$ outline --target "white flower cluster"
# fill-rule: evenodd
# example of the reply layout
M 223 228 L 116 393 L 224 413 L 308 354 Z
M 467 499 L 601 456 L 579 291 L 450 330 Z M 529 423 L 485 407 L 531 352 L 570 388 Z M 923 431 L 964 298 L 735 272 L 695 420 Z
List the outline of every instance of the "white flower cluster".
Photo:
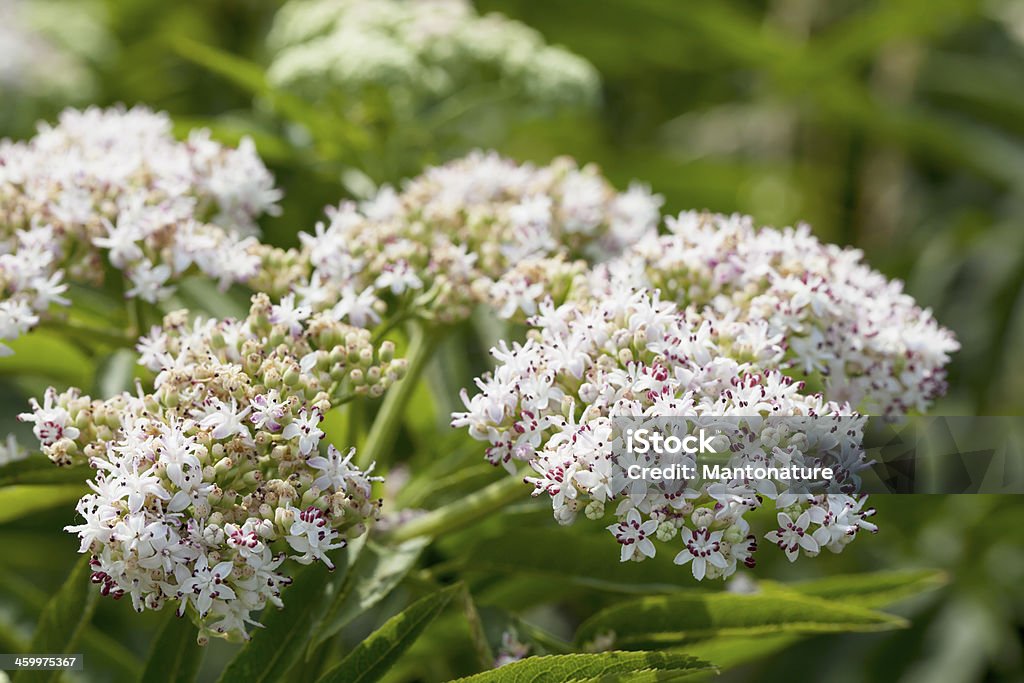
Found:
M 262 248 L 255 239 L 257 216 L 276 212 L 280 194 L 249 139 L 233 150 L 211 140 L 207 130 L 194 130 L 185 143 L 174 140 L 170 117 L 140 108 L 64 110 L 56 127 L 41 123 L 37 135 L 27 142 L 0 141 L 0 339 L 13 339 L 33 326 L 51 303 L 66 305 L 64 277 L 95 284 L 103 277 L 105 261 L 126 275 L 125 296 L 155 302 L 172 292 L 171 281 L 194 267 L 225 285 L 250 278 L 260 270 Z
M 585 60 L 564 49 L 545 44 L 543 37 L 532 28 L 498 14 L 478 15 L 468 0 L 292 0 L 279 11 L 267 42 L 275 56 L 267 74 L 272 83 L 323 96 L 331 85 L 357 95 L 372 89 L 386 94 L 404 108 L 414 111 L 429 102 L 480 83 L 494 80 L 526 99 L 539 104 L 586 103 L 595 101 L 600 81 L 596 69 Z
M 526 461 L 537 475 L 525 478 L 537 494 L 548 493 L 557 522 L 571 524 L 581 509 L 594 519 L 604 516 L 606 504 L 614 503 L 615 523 L 608 527 L 621 547 L 621 559 L 639 561 L 655 555 L 653 540 L 682 542 L 675 562 L 690 563 L 696 579 L 729 577 L 740 563 L 752 567 L 757 544 L 744 515 L 770 501 L 778 511 L 780 528 L 767 536 L 793 560 L 802 552 L 814 556 L 824 547 L 838 553 L 862 529 L 874 530 L 862 497 L 839 494 L 812 495 L 777 487 L 776 482 L 739 479 L 682 482 L 676 487 L 635 482 L 615 476 L 616 468 L 627 469 L 626 457 L 643 466 L 653 464 L 649 457 L 625 452 L 620 419 L 678 416 L 743 418 L 754 439 L 731 450 L 729 466 L 752 463 L 779 468 L 805 464 L 828 450 L 844 455 L 858 440 L 859 430 L 835 430 L 833 443 L 809 443 L 810 433 L 782 431 L 759 418 L 770 416 L 803 416 L 849 424 L 850 406 L 827 401 L 819 394 L 805 394 L 803 384 L 757 364 L 757 358 L 781 345 L 781 337 L 764 337 L 762 325 L 707 311 L 684 310 L 645 291 L 618 290 L 584 303 L 543 304 L 525 344 L 502 345 L 492 350 L 498 364 L 494 372 L 478 380 L 479 393 L 472 397 L 462 392 L 467 411 L 453 415 L 453 426 L 468 428 L 472 437 L 489 442 L 487 458 L 515 473 L 517 462 Z M 855 472 L 857 457 L 847 470 Z
M 29 455 L 27 450 L 20 445 L 13 434 L 9 434 L 4 442 L 0 443 L 0 466 L 25 459 Z
M 756 228 L 750 217 L 688 212 L 667 220 L 669 234 L 645 236 L 619 259 L 597 268 L 589 289 L 579 289 L 578 296 L 597 297 L 629 287 L 657 288 L 662 297 L 714 319 L 718 317 L 749 324 L 749 331 L 738 340 L 763 368 L 778 368 L 835 401 L 846 402 L 864 413 L 903 413 L 926 410 L 931 401 L 945 392 L 945 366 L 959 345 L 952 333 L 938 324 L 928 309 L 920 309 L 898 281 L 891 281 L 862 262 L 862 251 L 818 242 L 807 226 L 786 229 Z
M 521 165 L 492 153 L 476 152 L 445 165 L 432 168 L 407 183 L 400 193 L 386 186 L 372 199 L 359 205 L 348 201 L 329 211 L 329 222 L 317 224 L 314 234 L 301 234 L 302 252 L 287 278 L 302 304 L 321 311 L 329 307 L 333 316 L 360 327 L 375 324 L 386 314 L 411 315 L 448 322 L 467 317 L 476 303 L 492 304 L 503 317 L 535 313 L 537 302 L 546 296 L 564 297 L 573 280 L 587 270 L 585 260 L 599 260 L 620 252 L 624 246 L 656 230 L 661 199 L 639 183 L 618 194 L 593 165 L 580 168 L 564 157 L 546 166 Z M 281 273 L 288 269 L 275 263 L 265 281 L 254 282 L 271 290 L 281 287 Z
M 30 2 L 26 0 L 0 0 L 0 95 L 14 107 L 13 97 L 66 97 L 77 98 L 92 90 L 93 80 L 83 57 L 94 57 L 103 50 L 90 36 L 106 38 L 104 29 L 96 23 L 84 7 L 86 3 L 58 2 Z M 62 28 L 73 27 L 79 31 L 73 37 L 78 42 L 61 40 L 70 37 Z
M 329 553 L 362 533 L 379 512 L 380 502 L 371 497 L 371 482 L 379 480 L 352 464 L 353 448 L 345 454 L 325 442 L 320 424 L 326 411 L 356 395 L 376 395 L 404 373 L 404 361 L 392 359 L 394 348 L 388 341 L 375 350 L 368 332 L 285 306 L 272 306 L 265 295 L 257 294 L 247 320 L 200 320 L 189 326 L 184 310 L 171 314 L 140 343 L 141 362 L 156 373 L 153 393 L 123 394 L 104 401 L 93 400 L 74 389 L 59 394 L 53 389 L 21 419 L 32 423 L 44 453 L 59 465 L 87 461 L 98 471 L 76 509 L 84 522 L 67 528 L 81 539 L 80 552 L 92 554 L 93 579 L 105 596 L 130 596 L 135 610 L 159 609 L 168 601 L 177 601 L 180 615 L 190 606 L 205 638 L 213 634 L 244 638 L 253 614 L 269 603 L 281 606 L 280 590 L 291 581 L 283 564 L 288 558 L 304 565 L 317 560 L 333 568 Z

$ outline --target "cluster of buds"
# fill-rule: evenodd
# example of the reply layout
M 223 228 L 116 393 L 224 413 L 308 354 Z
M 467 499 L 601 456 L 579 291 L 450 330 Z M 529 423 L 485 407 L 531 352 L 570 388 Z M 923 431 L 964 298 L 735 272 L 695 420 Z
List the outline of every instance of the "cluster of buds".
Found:
M 12 339 L 33 326 L 51 303 L 66 305 L 64 277 L 98 285 L 108 263 L 125 274 L 125 295 L 153 303 L 171 294 L 174 279 L 194 268 L 226 285 L 247 280 L 259 271 L 261 263 L 255 219 L 264 213 L 274 213 L 281 194 L 247 138 L 234 150 L 211 140 L 208 130 L 195 130 L 184 143 L 174 139 L 170 117 L 138 107 L 63 111 L 56 126 L 40 124 L 37 135 L 26 142 L 0 141 L 0 339 Z
M 744 515 L 770 502 L 777 510 L 780 529 L 767 535 L 793 560 L 801 553 L 816 555 L 823 547 L 838 552 L 862 529 L 874 530 L 863 498 L 826 485 L 824 493 L 797 490 L 772 479 L 755 480 L 731 472 L 716 480 L 698 477 L 653 485 L 618 475 L 632 465 L 647 466 L 655 462 L 624 447 L 625 425 L 656 418 L 692 415 L 693 424 L 729 422 L 750 438 L 733 441 L 727 466 L 758 465 L 780 468 L 819 462 L 830 453 L 850 477 L 865 463 L 856 447 L 861 433 L 849 404 L 831 403 L 775 369 L 762 368 L 754 361 L 762 352 L 752 340 L 763 337 L 762 327 L 728 316 L 679 308 L 645 291 L 618 290 L 583 303 L 543 304 L 525 344 L 502 345 L 492 350 L 498 367 L 477 381 L 479 392 L 472 397 L 462 392 L 467 411 L 453 415 L 453 426 L 468 428 L 472 437 L 488 442 L 487 459 L 515 473 L 520 462 L 527 463 L 535 475 L 524 478 L 536 495 L 549 495 L 557 522 L 570 525 L 581 510 L 592 520 L 604 517 L 609 506 L 617 521 L 608 527 L 621 548 L 621 560 L 641 561 L 656 554 L 654 540 L 677 545 L 676 563 L 690 563 L 696 579 L 729 577 L 741 565 L 753 566 L 757 542 Z M 825 429 L 787 432 L 763 417 L 798 416 L 814 421 Z
M 930 402 L 945 393 L 945 366 L 959 345 L 952 333 L 937 323 L 929 310 L 920 308 L 898 281 L 891 281 L 862 262 L 862 251 L 820 243 L 806 226 L 784 229 L 756 228 L 749 217 L 689 212 L 667 220 L 668 234 L 646 236 L 615 260 L 596 268 L 589 288 L 578 288 L 579 297 L 600 297 L 625 287 L 657 288 L 663 297 L 713 318 L 719 316 L 752 324 L 759 339 L 757 361 L 762 367 L 776 368 L 824 393 L 827 398 L 848 403 L 866 413 L 902 414 L 926 410 Z
M 477 303 L 491 304 L 505 316 L 535 313 L 538 301 L 547 296 L 565 297 L 573 281 L 585 273 L 587 262 L 599 261 L 620 252 L 624 247 L 656 229 L 661 199 L 636 183 L 625 193 L 617 193 L 593 165 L 580 168 L 566 157 L 542 167 L 512 162 L 492 153 L 477 152 L 443 166 L 431 168 L 406 184 L 400 193 L 386 186 L 371 200 L 358 204 L 348 201 L 328 211 L 329 222 L 317 224 L 314 234 L 301 234 L 303 260 L 309 264 L 304 277 L 290 284 L 303 306 L 331 311 L 334 318 L 362 327 L 378 323 L 384 315 L 414 316 L 448 322 L 466 318 Z M 297 276 L 303 270 L 283 255 L 278 260 Z
M 478 15 L 469 0 L 291 0 L 279 11 L 267 41 L 274 58 L 267 75 L 272 83 L 326 100 L 339 89 L 356 102 L 373 93 L 385 94 L 397 110 L 411 114 L 440 98 L 495 80 L 505 90 L 517 93 L 520 101 L 538 105 L 587 104 L 597 101 L 599 74 L 589 62 L 562 48 L 546 45 L 541 35 L 529 27 L 498 14 Z
M 53 388 L 20 419 L 31 422 L 44 453 L 60 466 L 86 461 L 98 471 L 76 509 L 84 522 L 67 528 L 81 539 L 80 552 L 92 555 L 93 578 L 104 595 L 129 596 L 136 610 L 160 609 L 166 601 L 177 602 L 179 615 L 191 607 L 204 639 L 212 635 L 244 638 L 253 615 L 268 603 L 281 606 L 280 590 L 289 583 L 285 560 L 308 564 L 317 560 L 333 568 L 330 552 L 365 532 L 367 523 L 378 516 L 380 502 L 371 495 L 372 466 L 363 472 L 352 463 L 354 448 L 344 454 L 326 440 L 320 423 L 328 410 L 358 395 L 378 395 L 405 372 L 405 360 L 395 359 L 391 342 L 375 347 L 367 332 L 284 304 L 273 306 L 265 295 L 257 294 L 246 320 L 200 320 L 190 325 L 184 312 L 172 313 L 139 344 L 142 363 L 156 374 L 152 393 L 122 394 L 106 400 L 93 400 L 74 389 L 59 394 Z

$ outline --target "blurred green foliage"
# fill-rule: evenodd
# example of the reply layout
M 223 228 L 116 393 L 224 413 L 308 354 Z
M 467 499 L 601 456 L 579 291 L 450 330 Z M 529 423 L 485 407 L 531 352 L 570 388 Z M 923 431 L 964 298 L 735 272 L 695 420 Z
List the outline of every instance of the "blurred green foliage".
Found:
M 205 124 L 227 142 L 250 134 L 286 193 L 283 215 L 264 224 L 268 241 L 289 246 L 318 219 L 324 206 L 365 190 L 368 182 L 399 182 L 400 170 L 452 158 L 468 144 L 485 145 L 517 158 L 544 162 L 562 153 L 598 163 L 621 188 L 636 177 L 666 196 L 668 212 L 691 208 L 746 212 L 767 225 L 808 221 L 823 239 L 862 248 L 875 268 L 906 281 L 909 291 L 957 333 L 964 347 L 950 367 L 950 394 L 932 413 L 1011 414 L 1024 413 L 1024 247 L 1024 0 L 721 1 L 639 0 L 478 0 L 477 8 L 517 18 L 590 60 L 603 75 L 603 101 L 597 109 L 508 120 L 461 137 L 459 121 L 443 134 L 403 131 L 419 143 L 407 150 L 394 140 L 366 139 L 326 111 L 269 91 L 259 79 L 267 58 L 263 41 L 278 3 L 253 0 L 109 0 L 96 6 L 105 31 L 103 49 L 88 58 L 95 80 L 89 102 L 143 104 L 170 112 L 182 131 Z M 838 555 L 793 565 L 764 552 L 756 576 L 786 581 L 883 569 L 934 567 L 946 571 L 948 586 L 905 603 L 896 611 L 911 618 L 912 627 L 898 632 L 818 636 L 792 645 L 786 634 L 750 640 L 742 647 L 770 655 L 725 673 L 724 680 L 792 680 L 794 670 L 835 681 L 936 681 L 1019 680 L 1024 676 L 1024 504 L 1011 497 L 877 497 L 879 532 Z M 475 631 L 463 611 L 448 609 L 413 645 L 387 680 L 434 680 L 476 672 L 480 634 L 493 645 L 504 627 L 515 625 L 520 637 L 556 655 L 583 620 L 635 593 L 688 589 L 687 573 L 651 564 L 619 566 L 599 524 L 556 530 L 545 507 L 526 503 L 429 546 L 415 569 L 369 613 L 345 623 L 342 643 L 350 648 L 441 580 L 464 577 L 483 624 Z M 487 361 L 457 337 L 440 349 L 428 372 L 434 392 L 413 403 L 435 407 L 410 415 L 400 445 L 412 480 L 387 494 L 402 505 L 432 507 L 460 498 L 496 476 L 462 435 L 434 437 L 462 387 Z M 0 512 L 0 554 L 0 651 L 25 644 L 44 604 L 75 563 L 77 541 L 58 530 L 73 519 L 68 505 L 7 521 Z M 80 642 L 104 680 L 134 679 L 162 623 L 162 615 L 132 613 L 128 605 L 102 599 Z M 95 368 L 69 348 L 35 346 L 35 378 L 0 378 L 3 427 L 50 380 L 90 384 Z M 0 136 L 26 137 L 33 117 L 53 118 L 63 101 L 5 99 Z M 216 641 L 206 654 L 202 676 L 212 681 L 237 647 Z M 530 548 L 532 554 L 512 571 L 501 563 Z M 401 163 L 361 163 L 397 154 Z

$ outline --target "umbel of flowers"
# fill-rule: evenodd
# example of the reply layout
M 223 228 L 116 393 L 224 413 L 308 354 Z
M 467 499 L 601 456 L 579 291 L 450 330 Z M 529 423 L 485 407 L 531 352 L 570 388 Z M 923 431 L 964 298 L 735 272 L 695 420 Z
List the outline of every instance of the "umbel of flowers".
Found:
M 136 610 L 158 610 L 167 602 L 176 603 L 179 615 L 189 610 L 201 627 L 201 641 L 212 634 L 246 638 L 246 626 L 267 603 L 281 606 L 281 589 L 290 583 L 289 564 L 319 561 L 333 568 L 329 553 L 366 531 L 367 523 L 377 517 L 381 503 L 371 495 L 372 467 L 363 472 L 352 464 L 354 448 L 345 453 L 325 442 L 320 423 L 326 411 L 359 395 L 377 396 L 404 373 L 405 360 L 395 359 L 390 341 L 375 347 L 367 332 L 285 304 L 273 306 L 264 294 L 257 294 L 246 320 L 199 320 L 190 324 L 184 311 L 173 313 L 138 344 L 142 363 L 156 374 L 152 390 L 95 401 L 74 388 L 61 394 L 52 389 L 20 419 L 32 422 L 43 451 L 58 465 L 87 462 L 97 470 L 87 493 L 76 506 L 83 523 L 66 528 L 81 539 L 80 552 L 92 555 L 93 577 L 103 595 L 129 596 Z
M 929 310 L 920 308 L 897 281 L 891 281 L 862 262 L 862 251 L 820 243 L 805 225 L 788 229 L 756 228 L 751 217 L 688 212 L 667 220 L 667 235 L 646 234 L 619 258 L 597 268 L 588 286 L 576 289 L 575 298 L 603 297 L 623 288 L 642 287 L 659 290 L 662 297 L 712 320 L 719 317 L 748 324 L 749 330 L 742 339 L 762 368 L 777 368 L 823 392 L 828 399 L 847 403 L 864 412 L 902 414 L 925 411 L 932 400 L 946 392 L 945 366 L 959 346 L 952 333 L 937 323 Z
M 254 284 L 276 292 L 290 287 L 302 304 L 358 326 L 372 325 L 389 316 L 411 316 L 447 323 L 466 318 L 477 303 L 492 305 L 503 317 L 536 313 L 537 302 L 546 297 L 563 298 L 575 279 L 583 276 L 589 263 L 620 253 L 624 247 L 656 229 L 661 199 L 637 183 L 623 193 L 616 192 L 594 166 L 578 167 L 571 159 L 561 158 L 546 166 L 516 163 L 492 153 L 474 152 L 466 157 L 426 171 L 406 184 L 400 192 L 386 186 L 372 199 L 361 204 L 346 202 L 328 211 L 328 221 L 317 225 L 313 234 L 301 234 L 302 252 L 269 255 L 264 273 Z
M 199 271 L 226 285 L 248 279 L 259 271 L 261 249 L 255 239 L 257 216 L 276 212 L 280 194 L 249 139 L 233 150 L 211 140 L 207 130 L 195 130 L 184 143 L 172 136 L 172 123 L 168 116 L 137 108 L 64 110 L 57 125 L 40 124 L 37 135 L 26 142 L 0 141 L 0 340 L 15 338 L 32 327 L 52 303 L 67 305 L 65 279 L 98 285 L 109 267 L 124 272 L 124 295 L 154 302 L 169 295 L 173 279 L 192 270 Z M 0 344 L 0 353 L 10 350 Z
M 272 83 L 329 100 L 332 93 L 341 90 L 349 99 L 375 93 L 386 95 L 395 107 L 411 115 L 428 103 L 490 81 L 500 83 L 502 88 L 517 95 L 517 100 L 541 105 L 590 103 L 596 100 L 600 76 L 589 62 L 562 48 L 546 45 L 541 35 L 530 27 L 497 14 L 479 16 L 468 0 L 292 0 L 279 11 L 267 43 L 275 56 L 267 74 Z
M 683 482 L 675 487 L 651 486 L 641 481 L 639 490 L 627 478 L 615 476 L 615 467 L 626 469 L 621 418 L 644 419 L 677 416 L 714 421 L 714 417 L 744 418 L 754 439 L 731 452 L 729 465 L 752 464 L 781 468 L 812 462 L 823 445 L 808 442 L 808 433 L 781 430 L 759 417 L 800 416 L 848 425 L 853 412 L 849 404 L 830 401 L 773 367 L 786 349 L 786 338 L 762 320 L 741 315 L 727 307 L 682 308 L 648 291 L 620 287 L 558 306 L 542 303 L 525 344 L 502 345 L 492 350 L 497 368 L 477 381 L 477 395 L 462 394 L 467 411 L 453 415 L 453 426 L 466 427 L 474 438 L 488 442 L 487 459 L 515 473 L 518 463 L 527 463 L 534 474 L 525 479 L 535 495 L 548 494 L 558 523 L 572 524 L 580 511 L 597 520 L 610 510 L 617 520 L 607 528 L 621 547 L 621 560 L 641 561 L 656 554 L 655 540 L 670 546 L 678 564 L 690 563 L 694 578 L 724 578 L 734 573 L 739 565 L 754 566 L 758 536 L 744 517 L 766 504 L 775 507 L 779 527 L 765 536 L 793 561 L 801 554 L 815 555 L 825 548 L 838 553 L 863 530 L 875 531 L 863 495 L 797 493 L 769 480 L 755 481 L 742 477 Z M 832 445 L 841 454 L 859 445 L 859 430 L 836 430 L 839 440 Z M 863 465 L 861 456 L 845 464 L 848 474 Z M 661 464 L 634 455 L 639 466 Z

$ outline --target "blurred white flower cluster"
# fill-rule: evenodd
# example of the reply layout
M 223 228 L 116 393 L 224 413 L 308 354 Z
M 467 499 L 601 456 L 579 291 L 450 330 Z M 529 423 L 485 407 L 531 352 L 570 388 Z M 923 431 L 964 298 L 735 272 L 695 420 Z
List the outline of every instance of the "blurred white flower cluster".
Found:
M 927 409 L 932 400 L 946 392 L 945 366 L 959 346 L 952 333 L 938 324 L 929 310 L 920 308 L 899 282 L 889 280 L 863 263 L 861 251 L 818 242 L 806 225 L 788 229 L 756 228 L 750 217 L 688 212 L 667 220 L 668 235 L 647 235 L 619 258 L 596 269 L 589 288 L 576 290 L 579 298 L 601 297 L 628 287 L 657 289 L 661 296 L 706 318 L 746 323 L 748 329 L 736 339 L 734 352 L 764 368 L 778 368 L 835 401 L 846 402 L 862 412 L 904 414 Z
M 616 192 L 593 165 L 580 168 L 571 159 L 561 158 L 546 166 L 518 164 L 492 153 L 475 152 L 464 158 L 428 170 L 406 184 L 400 193 L 386 186 L 373 199 L 359 204 L 348 201 L 329 211 L 329 222 L 317 224 L 314 234 L 301 234 L 302 254 L 278 254 L 278 261 L 267 259 L 268 271 L 252 284 L 273 291 L 290 286 L 301 304 L 316 310 L 330 310 L 333 317 L 360 327 L 375 324 L 387 315 L 410 316 L 449 322 L 467 317 L 476 303 L 490 304 L 504 317 L 534 313 L 541 298 L 565 296 L 574 279 L 585 274 L 587 263 L 619 254 L 626 245 L 654 232 L 660 217 L 661 198 L 637 183 L 624 193 Z
M 89 94 L 94 85 L 86 59 L 96 59 L 102 54 L 107 37 L 103 27 L 93 16 L 95 8 L 87 2 L 63 2 L 51 0 L 0 0 L 0 95 L 12 108 L 18 105 L 13 98 L 58 98 L 67 101 L 77 101 Z
M 824 548 L 837 553 L 862 530 L 875 531 L 864 497 L 835 493 L 814 495 L 776 486 L 776 482 L 735 479 L 679 483 L 678 487 L 653 486 L 615 476 L 616 468 L 624 469 L 621 418 L 685 417 L 745 419 L 752 438 L 731 448 L 729 466 L 744 464 L 781 467 L 814 463 L 822 451 L 837 453 L 849 475 L 864 463 L 858 449 L 860 431 L 848 425 L 853 412 L 849 404 L 831 401 L 782 373 L 776 366 L 787 345 L 783 331 L 772 330 L 766 321 L 741 315 L 729 307 L 680 307 L 654 293 L 622 284 L 558 306 L 543 302 L 525 344 L 501 344 L 492 351 L 498 367 L 477 381 L 477 395 L 462 394 L 467 411 L 453 415 L 453 426 L 468 428 L 472 437 L 488 442 L 487 459 L 515 473 L 518 463 L 527 462 L 536 475 L 525 478 L 536 494 L 549 494 L 557 522 L 571 524 L 582 509 L 590 519 L 603 518 L 610 503 L 617 521 L 608 527 L 621 548 L 621 559 L 639 561 L 656 554 L 654 540 L 675 544 L 676 564 L 690 563 L 695 578 L 725 578 L 741 565 L 753 566 L 757 540 L 744 515 L 770 502 L 776 510 L 779 528 L 765 536 L 794 560 L 802 553 L 814 556 Z M 761 417 L 796 416 L 836 421 L 821 443 L 808 432 L 780 430 Z M 641 467 L 654 464 L 650 457 L 630 454 Z M 707 287 L 707 281 L 681 282 L 678 286 Z
M 495 81 L 521 98 L 537 104 L 573 104 L 593 102 L 598 94 L 599 78 L 594 66 L 565 49 L 547 45 L 540 34 L 530 27 L 497 14 L 479 16 L 468 0 L 292 0 L 279 11 L 267 43 L 275 56 L 267 74 L 272 83 L 323 96 L 334 87 L 350 94 L 374 90 L 385 93 L 393 102 L 414 111 L 426 103 L 481 83 Z
M 279 606 L 281 589 L 291 581 L 283 564 L 287 558 L 306 565 L 317 560 L 331 567 L 330 552 L 365 532 L 367 522 L 377 517 L 380 503 L 371 497 L 371 475 L 352 464 L 353 448 L 346 455 L 326 443 L 320 423 L 327 410 L 358 395 L 376 395 L 404 373 L 405 360 L 395 359 L 390 341 L 375 349 L 368 332 L 316 315 L 272 305 L 265 295 L 257 294 L 246 320 L 200 320 L 190 325 L 185 311 L 174 312 L 138 344 L 142 363 L 156 374 L 153 393 L 123 394 L 104 401 L 93 400 L 74 389 L 59 394 L 53 389 L 21 419 L 32 423 L 44 453 L 59 466 L 87 461 L 98 471 L 76 509 L 84 522 L 67 528 L 81 539 L 80 552 L 92 554 L 93 578 L 103 594 L 118 598 L 128 594 L 136 610 L 159 609 L 168 601 L 177 602 L 180 615 L 190 606 L 205 638 L 213 634 L 244 638 L 253 613 L 269 603 Z
M 219 281 L 222 286 L 247 279 L 259 271 L 261 247 L 254 238 L 257 216 L 276 212 L 280 194 L 249 139 L 233 150 L 212 140 L 206 130 L 193 131 L 185 143 L 174 139 L 170 117 L 142 108 L 64 110 L 56 126 L 40 123 L 37 135 L 27 142 L 0 141 L 0 340 L 15 338 L 37 323 L 39 315 L 53 303 L 67 305 L 65 278 L 99 285 L 107 264 L 125 273 L 124 295 L 153 303 L 171 293 L 173 279 L 194 268 Z

